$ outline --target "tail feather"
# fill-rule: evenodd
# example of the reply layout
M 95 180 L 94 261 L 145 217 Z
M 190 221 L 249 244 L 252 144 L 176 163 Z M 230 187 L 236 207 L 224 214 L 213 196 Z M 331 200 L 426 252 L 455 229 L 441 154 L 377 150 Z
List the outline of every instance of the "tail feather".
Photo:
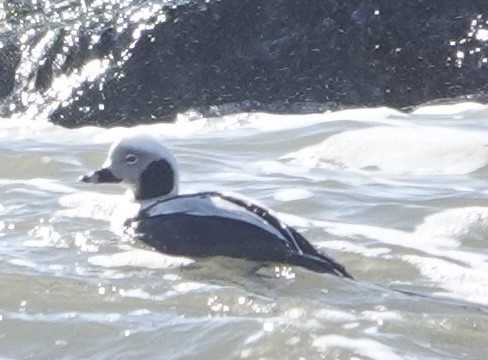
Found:
M 347 278 L 354 279 L 352 275 L 351 275 L 346 271 L 345 267 L 338 263 L 332 259 L 322 254 L 311 255 L 307 254 L 297 254 L 290 259 L 290 263 L 296 265 L 306 268 L 310 270 L 322 273 L 328 273 Z

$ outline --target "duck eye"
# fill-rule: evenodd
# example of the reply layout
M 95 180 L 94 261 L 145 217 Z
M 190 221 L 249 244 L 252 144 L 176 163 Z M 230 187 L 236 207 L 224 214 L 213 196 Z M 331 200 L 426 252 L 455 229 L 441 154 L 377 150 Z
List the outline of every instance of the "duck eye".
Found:
M 127 154 L 125 158 L 125 162 L 129 165 L 134 165 L 138 160 L 137 156 L 133 154 Z

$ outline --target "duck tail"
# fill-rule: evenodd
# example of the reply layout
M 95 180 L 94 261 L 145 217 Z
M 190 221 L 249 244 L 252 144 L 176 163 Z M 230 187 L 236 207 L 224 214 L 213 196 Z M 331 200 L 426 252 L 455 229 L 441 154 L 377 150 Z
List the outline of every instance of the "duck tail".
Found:
M 333 274 L 337 276 L 352 279 L 354 280 L 354 277 L 347 272 L 344 266 L 338 263 L 334 260 L 322 254 L 318 253 L 313 255 L 307 254 L 298 254 L 290 259 L 290 263 L 299 266 L 303 267 L 316 272 Z

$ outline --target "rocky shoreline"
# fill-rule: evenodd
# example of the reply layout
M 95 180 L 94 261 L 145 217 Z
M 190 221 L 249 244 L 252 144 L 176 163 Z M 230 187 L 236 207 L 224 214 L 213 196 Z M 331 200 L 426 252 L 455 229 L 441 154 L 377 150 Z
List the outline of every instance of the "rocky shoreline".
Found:
M 64 55 L 63 65 L 69 62 L 82 64 L 90 58 L 111 59 L 111 65 L 102 78 L 79 84 L 69 101 L 61 102 L 49 112 L 50 121 L 71 127 L 93 124 L 104 126 L 174 120 L 175 114 L 194 109 L 204 114 L 239 111 L 267 111 L 283 113 L 312 112 L 343 107 L 380 106 L 403 108 L 445 98 L 473 98 L 485 102 L 488 79 L 488 3 L 483 0 L 464 2 L 449 0 L 360 1 L 312 0 L 305 2 L 294 0 L 222 0 L 209 3 L 198 1 L 163 9 L 160 14 L 164 19 L 147 27 L 129 47 L 128 34 L 133 35 L 136 26 L 127 26 L 127 33 L 118 33 L 109 25 L 92 45 L 78 44 Z M 14 42 L 0 49 L 0 96 L 3 100 L 3 112 L 12 107 L 11 102 L 19 101 L 14 93 L 20 89 L 15 82 L 19 59 L 19 52 Z M 35 85 L 26 91 L 42 92 L 49 88 L 54 75 L 72 70 L 73 66 L 54 66 L 63 48 L 53 40 L 50 50 L 37 67 Z M 121 61 L 124 51 L 131 54 Z

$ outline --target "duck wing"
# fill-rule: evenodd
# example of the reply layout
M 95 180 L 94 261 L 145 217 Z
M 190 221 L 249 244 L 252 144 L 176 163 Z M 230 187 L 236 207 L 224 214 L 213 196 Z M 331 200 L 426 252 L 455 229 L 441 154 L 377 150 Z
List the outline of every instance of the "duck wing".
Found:
M 136 218 L 130 220 L 131 227 L 138 238 L 160 251 L 171 254 L 195 257 L 226 256 L 265 262 L 278 262 L 301 266 L 317 272 L 330 273 L 343 277 L 353 278 L 343 267 L 332 259 L 316 250 L 301 234 L 278 219 L 271 210 L 239 197 L 219 192 L 205 192 L 196 194 L 182 195 L 158 201 L 142 210 Z

